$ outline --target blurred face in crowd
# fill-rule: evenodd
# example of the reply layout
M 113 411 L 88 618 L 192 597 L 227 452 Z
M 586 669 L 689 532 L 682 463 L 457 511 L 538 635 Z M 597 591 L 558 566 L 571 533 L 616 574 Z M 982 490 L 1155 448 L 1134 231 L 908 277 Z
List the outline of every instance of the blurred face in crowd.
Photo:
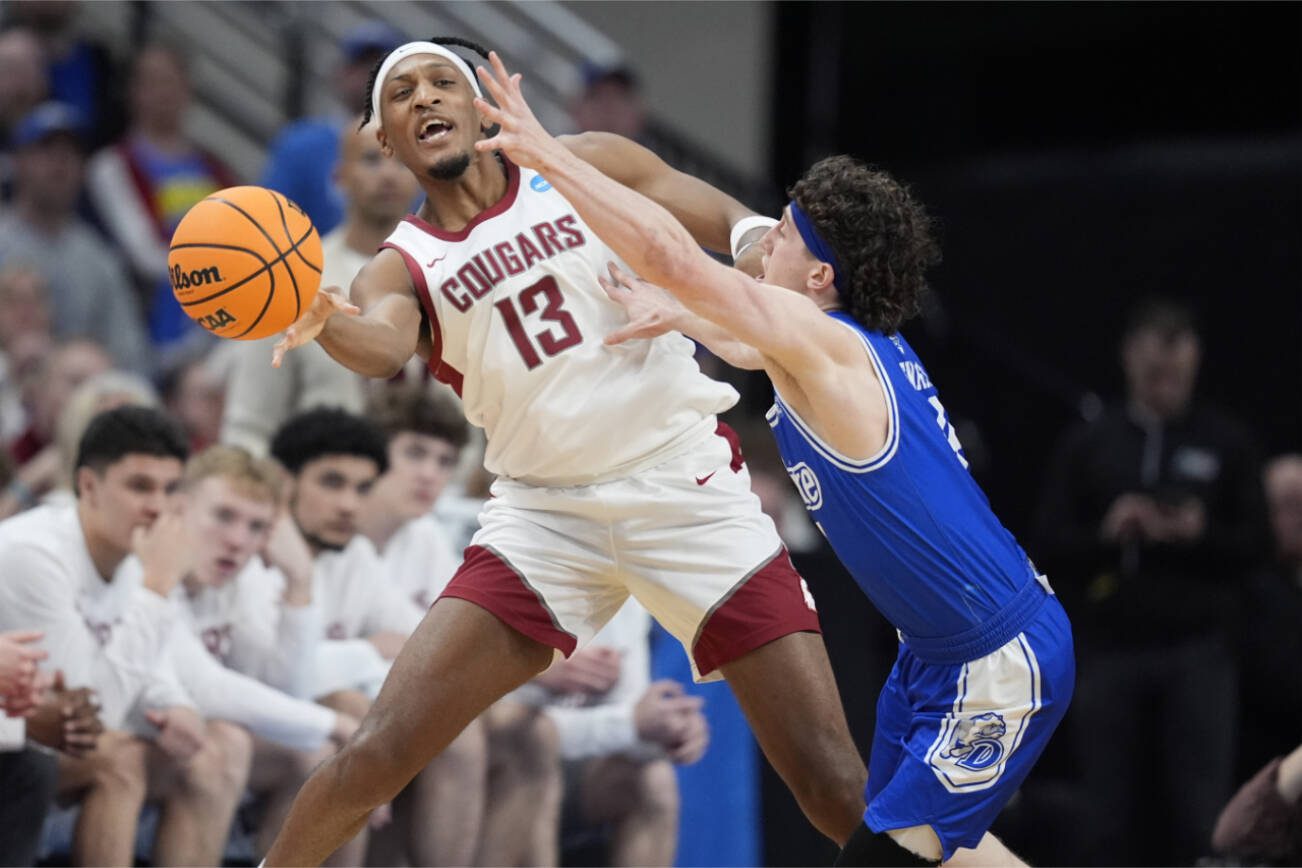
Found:
M 213 475 L 201 480 L 187 491 L 186 514 L 195 542 L 195 577 L 201 584 L 220 586 L 232 580 L 267 542 L 275 518 L 276 508 L 269 492 L 259 489 L 251 483 L 237 480 L 227 476 Z
M 22 200 L 41 215 L 62 217 L 73 213 L 82 187 L 83 157 L 80 147 L 74 136 L 68 133 L 55 133 L 14 152 L 15 198 Z
M 136 58 L 130 82 L 129 103 L 133 123 L 145 128 L 171 132 L 179 129 L 191 97 L 189 79 L 180 59 L 169 49 L 157 45 L 146 49 Z
M 375 135 L 375 125 L 371 124 L 359 130 L 350 124 L 341 135 L 340 148 L 340 160 L 335 170 L 335 179 L 349 204 L 349 215 L 371 225 L 390 229 L 410 211 L 412 203 L 420 190 L 418 179 L 395 158 L 384 154 Z
M 131 549 L 132 535 L 137 527 L 149 527 L 168 506 L 180 483 L 183 466 L 179 459 L 141 454 L 129 454 L 99 472 L 90 467 L 79 467 L 77 474 L 78 499 L 85 533 L 125 553 Z
M 360 111 L 370 97 L 367 87 L 371 69 L 387 52 L 377 49 L 362 53 L 354 60 L 349 60 L 341 65 L 336 74 L 336 94 L 344 108 L 350 112 Z
M 1265 475 L 1266 491 L 1272 528 L 1278 553 L 1285 562 L 1302 566 L 1302 456 L 1291 455 L 1277 459 L 1270 464 Z
M 43 52 L 36 37 L 28 30 L 17 28 L 0 34 L 0 123 L 10 125 L 28 113 L 44 99 L 48 90 Z
M 571 113 L 577 126 L 584 131 L 604 131 L 635 139 L 644 133 L 646 111 L 641 95 L 635 87 L 618 76 L 605 76 L 590 86 L 571 108 Z
M 37 271 L 24 268 L 13 268 L 0 272 L 0 346 L 7 351 L 25 334 L 50 334 L 51 321 L 47 298 L 48 294 L 46 282 Z
M 33 423 L 37 431 L 48 437 L 53 433 L 58 417 L 74 390 L 83 382 L 95 375 L 110 369 L 112 364 L 108 356 L 98 345 L 84 341 L 73 341 L 59 348 L 48 358 L 44 372 L 33 381 L 35 395 L 31 396 Z
M 371 459 L 353 455 L 324 455 L 305 464 L 295 479 L 291 508 L 297 527 L 314 550 L 339 550 L 345 547 L 357 533 L 358 514 L 379 473 L 378 465 Z
M 438 55 L 414 54 L 399 61 L 387 74 L 379 99 L 382 127 L 379 133 L 382 146 L 387 146 L 410 171 L 438 181 L 455 181 L 463 175 L 475 157 L 474 145 L 482 136 L 481 119 L 473 104 L 474 91 L 458 67 L 451 61 Z
M 174 392 L 168 402 L 168 411 L 180 421 L 192 441 L 202 446 L 217 442 L 219 438 L 225 398 L 223 386 L 217 375 L 201 362 L 196 362 L 189 365 L 181 372 Z
M 1191 398 L 1199 367 L 1201 348 L 1197 335 L 1189 330 L 1172 332 L 1156 329 L 1140 329 L 1127 338 L 1122 348 L 1122 358 L 1130 399 L 1163 419 L 1178 414 L 1186 408 Z
M 390 438 L 388 449 L 389 469 L 378 481 L 371 494 L 371 507 L 406 520 L 417 518 L 430 512 L 456 469 L 459 458 L 459 450 L 446 440 L 412 431 L 402 431 Z

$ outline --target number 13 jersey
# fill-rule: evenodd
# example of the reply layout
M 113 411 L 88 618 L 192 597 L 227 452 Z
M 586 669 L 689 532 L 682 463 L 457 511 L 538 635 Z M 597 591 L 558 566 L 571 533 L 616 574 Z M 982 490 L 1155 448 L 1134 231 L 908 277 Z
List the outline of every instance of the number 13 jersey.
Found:
M 507 162 L 507 194 L 458 232 L 445 232 L 412 215 L 404 219 L 383 245 L 402 254 L 429 324 L 432 343 L 430 371 L 461 394 L 468 421 L 485 429 L 488 442 L 484 465 L 493 473 L 533 485 L 569 487 L 617 478 L 657 465 L 716 429 L 715 415 L 735 404 L 736 390 L 703 376 L 693 357 L 693 343 L 677 333 L 607 348 L 602 338 L 628 322 L 623 308 L 609 299 L 597 281 L 611 260 L 628 269 L 541 175 Z

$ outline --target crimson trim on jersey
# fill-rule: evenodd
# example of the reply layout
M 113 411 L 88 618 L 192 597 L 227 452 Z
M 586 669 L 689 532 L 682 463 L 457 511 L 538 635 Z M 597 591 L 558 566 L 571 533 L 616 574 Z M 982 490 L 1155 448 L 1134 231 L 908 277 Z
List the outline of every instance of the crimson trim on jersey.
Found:
M 462 394 L 463 375 L 444 361 L 442 357 L 443 340 L 441 333 L 441 325 L 432 301 L 425 276 L 416 259 L 403 249 L 392 243 L 386 241 L 380 245 L 380 249 L 392 249 L 401 255 L 414 285 L 418 298 L 430 322 L 430 328 L 432 345 L 428 368 L 434 377 L 452 388 L 460 398 Z
M 482 223 L 503 213 L 512 206 L 518 193 L 520 182 L 520 172 L 518 167 L 503 155 L 502 159 L 506 167 L 508 186 L 505 194 L 499 201 L 477 215 L 461 231 L 449 232 L 432 225 L 414 214 L 404 217 L 404 221 L 429 234 L 443 241 L 458 242 L 465 240 L 473 229 Z
M 730 470 L 734 473 L 739 473 L 745 463 L 739 436 L 731 426 L 721 421 L 717 425 L 715 433 L 727 441 L 731 449 Z
M 817 614 L 807 602 L 805 584 L 792 564 L 785 547 L 780 547 L 774 555 L 740 580 L 706 615 L 692 645 L 692 654 L 697 670 L 702 677 L 760 647 L 783 636 L 799 632 L 821 633 Z
M 527 578 L 500 553 L 491 547 L 472 545 L 466 548 L 464 561 L 440 596 L 462 599 L 480 606 L 523 635 L 559 650 L 568 658 L 577 646 L 577 637 L 562 629 L 540 593 L 529 584 Z

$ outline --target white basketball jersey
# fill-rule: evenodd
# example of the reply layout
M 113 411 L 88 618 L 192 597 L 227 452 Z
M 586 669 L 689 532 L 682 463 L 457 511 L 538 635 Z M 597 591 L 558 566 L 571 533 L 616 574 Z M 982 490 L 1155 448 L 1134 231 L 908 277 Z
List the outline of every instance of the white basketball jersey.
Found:
M 493 473 L 536 485 L 567 486 L 620 477 L 659 463 L 698 435 L 715 430 L 714 415 L 734 405 L 738 397 L 734 389 L 703 376 L 693 357 L 693 343 L 677 333 L 607 348 L 602 338 L 628 322 L 623 309 L 606 297 L 597 280 L 612 260 L 626 267 L 539 173 L 507 163 L 508 187 L 505 196 L 459 232 L 446 232 L 410 215 L 384 244 L 402 253 L 431 326 L 433 349 L 430 365 L 435 376 L 459 391 L 469 422 L 484 428 L 488 439 L 484 465 Z

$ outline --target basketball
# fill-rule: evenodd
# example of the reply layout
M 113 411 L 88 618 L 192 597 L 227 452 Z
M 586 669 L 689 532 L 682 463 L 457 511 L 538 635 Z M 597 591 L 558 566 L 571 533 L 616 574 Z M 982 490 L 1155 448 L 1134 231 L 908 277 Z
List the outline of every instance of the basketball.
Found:
M 281 332 L 298 319 L 314 299 L 319 287 L 322 263 L 321 241 L 313 224 L 300 207 L 276 191 L 257 186 L 237 186 L 215 192 L 192 207 L 181 220 L 173 236 L 167 261 L 173 294 L 185 312 L 201 326 L 219 337 L 241 340 L 254 340 Z

